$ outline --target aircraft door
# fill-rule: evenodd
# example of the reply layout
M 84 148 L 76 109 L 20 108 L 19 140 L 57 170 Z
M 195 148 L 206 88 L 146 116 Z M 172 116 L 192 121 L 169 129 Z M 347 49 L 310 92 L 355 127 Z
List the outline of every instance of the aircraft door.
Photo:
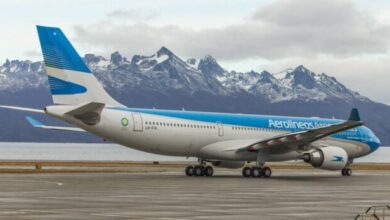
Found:
M 218 131 L 218 135 L 221 137 L 224 136 L 223 124 L 219 122 L 217 124 Z
M 143 122 L 142 117 L 140 113 L 132 113 L 133 123 L 133 127 L 134 131 L 142 132 L 143 130 Z

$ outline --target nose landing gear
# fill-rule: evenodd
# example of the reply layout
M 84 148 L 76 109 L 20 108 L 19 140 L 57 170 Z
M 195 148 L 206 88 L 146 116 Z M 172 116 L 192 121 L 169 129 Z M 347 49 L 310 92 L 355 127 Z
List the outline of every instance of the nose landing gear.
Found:
M 352 169 L 348 167 L 350 167 L 352 165 L 353 161 L 354 160 L 349 160 L 345 168 L 344 167 L 341 171 L 342 176 L 351 176 L 352 174 Z
M 345 168 L 341 170 L 342 177 L 343 176 L 351 176 L 352 174 L 352 169 L 348 168 Z

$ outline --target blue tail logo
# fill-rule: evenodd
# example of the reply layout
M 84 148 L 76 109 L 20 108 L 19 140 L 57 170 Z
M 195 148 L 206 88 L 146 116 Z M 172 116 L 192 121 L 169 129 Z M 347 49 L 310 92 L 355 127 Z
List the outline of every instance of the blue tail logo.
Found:
M 70 95 L 84 93 L 88 90 L 83 86 L 70 82 L 59 79 L 55 77 L 49 76 L 48 76 L 51 92 L 54 95 Z

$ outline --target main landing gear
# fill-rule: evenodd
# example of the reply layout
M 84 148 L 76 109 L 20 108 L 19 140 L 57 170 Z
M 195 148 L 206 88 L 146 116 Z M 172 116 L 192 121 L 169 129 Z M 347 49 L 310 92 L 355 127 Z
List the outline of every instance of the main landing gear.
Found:
M 242 171 L 242 175 L 245 177 L 263 177 L 267 178 L 271 177 L 272 173 L 272 170 L 268 167 L 264 167 L 257 166 L 253 167 L 244 167 Z
M 199 165 L 193 166 L 190 165 L 186 167 L 185 172 L 187 176 L 205 176 L 210 177 L 208 176 L 213 176 L 214 171 L 212 167 L 210 166 Z
M 351 176 L 352 174 L 352 169 L 348 168 L 343 168 L 341 171 L 342 176 Z

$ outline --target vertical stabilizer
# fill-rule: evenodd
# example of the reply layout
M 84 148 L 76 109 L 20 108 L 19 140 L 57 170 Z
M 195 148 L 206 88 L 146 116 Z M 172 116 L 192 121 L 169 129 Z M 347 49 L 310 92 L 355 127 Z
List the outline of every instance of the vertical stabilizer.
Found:
M 38 33 L 47 73 L 52 97 L 55 104 L 79 104 L 87 102 L 95 102 L 102 103 L 113 106 L 122 106 L 107 93 L 89 69 L 83 60 L 60 29 L 53 27 L 49 27 L 37 26 Z

